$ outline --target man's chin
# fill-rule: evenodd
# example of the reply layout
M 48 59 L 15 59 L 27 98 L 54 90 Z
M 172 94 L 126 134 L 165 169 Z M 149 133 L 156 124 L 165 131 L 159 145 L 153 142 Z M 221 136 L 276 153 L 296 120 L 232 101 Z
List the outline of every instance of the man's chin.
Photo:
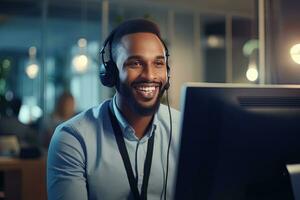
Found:
M 148 100 L 141 98 L 135 91 L 128 87 L 124 84 L 120 84 L 117 90 L 122 97 L 127 103 L 126 103 L 130 108 L 132 111 L 139 115 L 144 116 L 149 116 L 155 114 L 158 110 L 160 104 L 161 92 L 161 91 L 152 98 Z
M 150 105 L 146 105 L 136 102 L 136 105 L 134 105 L 134 108 L 136 112 L 140 115 L 145 116 L 149 116 L 154 114 L 158 111 L 160 104 L 159 100 L 157 100 L 154 104 Z

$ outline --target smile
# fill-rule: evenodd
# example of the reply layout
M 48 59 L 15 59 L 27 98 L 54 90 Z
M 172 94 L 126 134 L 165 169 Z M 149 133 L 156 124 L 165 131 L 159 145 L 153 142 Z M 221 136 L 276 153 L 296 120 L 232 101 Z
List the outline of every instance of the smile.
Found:
M 147 92 L 147 93 L 155 91 L 156 87 L 155 86 L 145 87 L 141 86 L 143 87 L 136 87 L 136 89 L 142 91 L 143 92 Z
M 140 96 L 145 99 L 151 99 L 155 97 L 159 89 L 159 84 L 138 84 L 134 86 L 134 88 L 139 96 Z

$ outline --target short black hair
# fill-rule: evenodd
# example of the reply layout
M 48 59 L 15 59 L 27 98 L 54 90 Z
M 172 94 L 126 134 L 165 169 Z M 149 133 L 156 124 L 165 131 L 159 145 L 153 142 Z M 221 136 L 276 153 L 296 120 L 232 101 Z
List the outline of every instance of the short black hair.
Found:
M 143 32 L 146 33 L 152 33 L 154 34 L 162 41 L 159 27 L 154 22 L 147 19 L 141 19 L 137 18 L 139 19 L 133 19 L 127 20 L 118 25 L 111 33 L 109 37 L 110 37 L 110 52 L 111 60 L 115 61 L 116 55 L 116 48 L 118 45 L 123 36 L 130 34 Z

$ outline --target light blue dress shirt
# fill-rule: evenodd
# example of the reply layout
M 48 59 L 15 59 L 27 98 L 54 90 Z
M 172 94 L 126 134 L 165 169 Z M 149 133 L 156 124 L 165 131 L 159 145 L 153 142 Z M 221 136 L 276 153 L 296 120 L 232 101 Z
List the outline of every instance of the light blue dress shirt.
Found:
M 113 131 L 108 112 L 110 101 L 106 101 L 100 105 L 87 110 L 57 127 L 51 141 L 48 153 L 47 172 L 47 187 L 49 200 L 85 200 L 89 199 L 102 200 L 116 200 L 133 199 L 123 161 L 119 151 Z M 168 108 L 162 104 L 154 117 L 152 125 L 144 137 L 139 140 L 135 135 L 133 128 L 129 125 L 116 106 L 114 98 L 113 110 L 117 118 L 124 136 L 126 146 L 134 174 L 138 179 L 138 188 L 141 189 L 143 179 L 144 165 L 147 149 L 148 140 L 156 125 L 155 134 L 155 139 L 151 170 L 149 180 L 147 198 L 150 200 L 156 200 L 163 199 L 163 189 L 165 181 L 168 143 L 170 134 L 170 126 Z M 171 108 L 173 129 L 170 153 L 167 198 L 172 199 L 174 194 L 176 175 L 177 162 L 179 151 L 180 138 L 179 133 L 179 112 Z

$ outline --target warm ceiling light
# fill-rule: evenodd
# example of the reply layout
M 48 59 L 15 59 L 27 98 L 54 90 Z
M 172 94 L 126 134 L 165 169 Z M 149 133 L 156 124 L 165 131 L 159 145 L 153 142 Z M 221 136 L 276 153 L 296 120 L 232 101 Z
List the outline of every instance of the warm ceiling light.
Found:
M 32 57 L 34 57 L 35 59 L 37 52 L 37 50 L 35 46 L 33 46 L 29 48 L 28 53 L 29 51 L 29 56 Z
M 88 66 L 88 57 L 86 55 L 82 54 L 80 55 L 78 55 L 73 58 L 72 63 L 74 67 L 77 72 L 82 73 L 86 71 Z
M 258 76 L 258 72 L 256 67 L 249 67 L 246 73 L 246 76 L 248 80 L 253 82 L 257 80 Z
M 296 44 L 290 49 L 290 53 L 291 57 L 295 63 L 300 64 L 300 44 Z
M 36 78 L 37 75 L 39 70 L 39 66 L 38 65 L 33 63 L 33 64 L 28 65 L 26 68 L 26 73 L 30 79 L 32 79 Z
M 77 43 L 80 48 L 85 48 L 87 45 L 87 40 L 84 38 L 80 38 Z
M 207 43 L 208 47 L 213 48 L 220 48 L 224 47 L 224 39 L 222 37 L 215 35 L 211 35 L 207 37 Z

